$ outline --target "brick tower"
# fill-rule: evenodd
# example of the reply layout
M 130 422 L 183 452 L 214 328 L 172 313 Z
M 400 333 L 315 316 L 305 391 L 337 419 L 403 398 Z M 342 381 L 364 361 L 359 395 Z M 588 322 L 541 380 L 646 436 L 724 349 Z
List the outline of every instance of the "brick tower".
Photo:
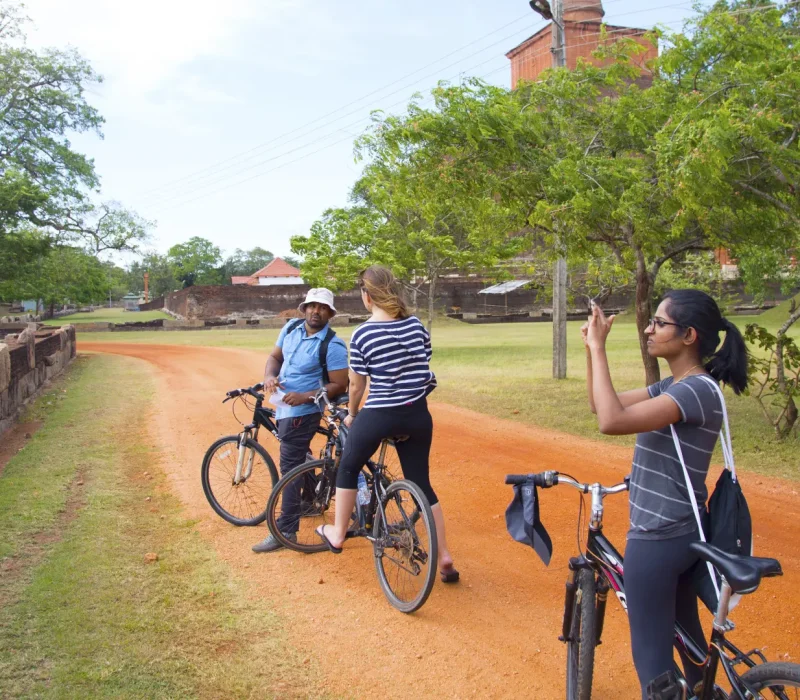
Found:
M 566 52 L 566 64 L 568 68 L 575 69 L 579 57 L 597 64 L 591 54 L 600 45 L 600 33 L 604 11 L 601 0 L 563 0 L 563 15 Z M 511 87 L 516 87 L 520 80 L 533 81 L 546 69 L 551 67 L 552 22 L 505 54 L 511 60 Z M 645 29 L 606 25 L 607 38 L 605 42 L 612 42 L 621 37 L 632 37 L 647 50 L 636 57 L 636 62 L 641 66 L 643 83 L 649 81 L 645 67 L 646 63 L 657 56 L 657 48 L 644 38 Z

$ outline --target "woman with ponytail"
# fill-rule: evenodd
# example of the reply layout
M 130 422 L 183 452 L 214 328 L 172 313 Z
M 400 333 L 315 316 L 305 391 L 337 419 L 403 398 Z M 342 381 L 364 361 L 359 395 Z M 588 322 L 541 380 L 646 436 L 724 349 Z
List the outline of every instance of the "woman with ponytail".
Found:
M 350 343 L 350 402 L 345 425 L 351 428 L 338 468 L 335 524 L 320 527 L 317 532 L 332 552 L 340 554 L 355 503 L 358 472 L 385 438 L 400 435 L 409 437 L 395 444 L 405 478 L 420 486 L 430 504 L 434 518 L 438 544 L 438 563 L 441 581 L 455 583 L 459 578 L 446 542 L 444 516 L 436 494 L 430 483 L 429 462 L 433 425 L 426 398 L 436 387 L 436 379 L 429 366 L 432 353 L 430 335 L 419 320 L 408 312 L 399 283 L 388 268 L 376 265 L 365 269 L 359 277 L 362 300 L 371 317 L 353 332 Z M 358 411 L 369 381 L 369 396 L 363 408 Z
M 698 559 L 689 551 L 689 544 L 699 539 L 697 522 L 680 456 L 676 449 L 672 431 L 674 427 L 697 503 L 704 507 L 708 494 L 705 483 L 712 453 L 720 432 L 723 416 L 720 395 L 707 377 L 731 387 L 737 395 L 744 390 L 747 380 L 747 355 L 744 341 L 736 326 L 722 316 L 714 299 L 699 290 L 675 290 L 666 294 L 646 330 L 648 355 L 666 360 L 672 376 L 650 386 L 617 394 L 613 387 L 606 354 L 606 339 L 614 322 L 596 305 L 582 331 L 587 353 L 587 385 L 590 408 L 597 415 L 600 431 L 606 434 L 637 434 L 630 484 L 630 526 L 624 560 L 626 592 L 633 656 L 644 699 L 649 682 L 673 670 L 673 637 L 676 618 L 699 645 L 705 642 L 698 615 L 698 605 L 690 570 Z M 684 658 L 685 675 L 692 687 L 701 680 L 698 668 Z M 726 335 L 720 348 L 720 332 Z

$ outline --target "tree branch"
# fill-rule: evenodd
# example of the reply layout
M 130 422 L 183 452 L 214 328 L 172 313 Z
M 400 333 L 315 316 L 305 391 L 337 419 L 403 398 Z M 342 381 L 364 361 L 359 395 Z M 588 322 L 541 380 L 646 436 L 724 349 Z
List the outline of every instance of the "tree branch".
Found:
M 712 249 L 708 245 L 704 245 L 701 238 L 696 238 L 679 245 L 672 249 L 656 260 L 651 267 L 651 275 L 654 280 L 661 266 L 668 260 L 684 252 L 691 250 L 708 250 Z
M 800 219 L 794 212 L 790 206 L 775 197 L 752 186 L 745 182 L 736 180 L 735 184 L 763 199 L 769 202 L 781 210 L 788 214 L 793 222 L 800 224 Z

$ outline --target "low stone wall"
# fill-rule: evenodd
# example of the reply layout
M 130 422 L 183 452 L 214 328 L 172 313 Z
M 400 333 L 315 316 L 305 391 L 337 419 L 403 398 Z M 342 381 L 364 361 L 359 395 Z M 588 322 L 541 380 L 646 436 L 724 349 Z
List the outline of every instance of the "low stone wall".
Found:
M 164 308 L 164 297 L 162 296 L 145 303 L 139 305 L 139 311 L 155 310 L 159 310 Z
M 88 323 L 76 324 L 74 328 L 77 333 L 96 332 L 113 332 L 196 330 L 280 329 L 291 319 L 275 316 L 270 318 L 252 319 L 218 320 L 204 320 L 200 319 L 182 320 L 162 319 L 146 322 L 132 322 L 123 324 L 105 323 Z M 363 315 L 357 316 L 345 314 L 338 314 L 331 320 L 331 325 L 338 327 L 361 323 L 367 318 Z
M 0 344 L 0 435 L 15 421 L 21 408 L 45 386 L 48 381 L 62 373 L 76 355 L 76 339 L 74 327 L 70 325 L 62 327 L 36 331 L 36 324 L 32 324 L 20 333 L 6 336 Z
M 190 321 L 209 320 L 247 319 L 251 320 L 268 318 L 296 308 L 304 299 L 310 287 L 306 285 L 257 286 L 237 285 L 233 286 L 193 286 L 166 295 L 140 307 L 142 310 L 161 309 L 178 319 Z M 528 288 L 514 290 L 505 295 L 501 294 L 492 295 L 480 294 L 491 282 L 482 277 L 463 276 L 443 277 L 437 282 L 434 308 L 437 312 L 505 315 L 522 314 L 540 315 L 550 310 L 552 303 L 550 291 Z M 335 294 L 336 308 L 340 314 L 364 315 L 365 311 L 358 288 Z M 752 297 L 745 293 L 741 281 L 736 280 L 726 284 L 726 295 L 730 296 L 735 306 L 752 304 Z M 613 293 L 604 303 L 609 308 L 629 308 L 633 302 L 633 290 L 627 289 Z M 407 294 L 407 300 L 413 307 L 416 300 L 418 316 L 427 313 L 427 287 L 423 285 L 415 300 L 412 294 Z M 771 302 L 776 303 L 786 298 L 776 289 L 768 296 Z M 577 293 L 570 304 L 576 306 L 586 302 L 586 297 Z
M 193 286 L 165 295 L 161 301 L 163 310 L 180 318 L 189 320 L 225 318 L 233 314 L 244 316 L 265 316 L 276 315 L 290 309 L 295 309 L 304 299 L 310 287 L 305 285 L 250 286 L 246 285 L 226 286 L 210 286 Z M 336 308 L 339 313 L 364 313 L 359 290 L 355 289 L 336 295 Z M 155 306 L 160 300 L 154 300 L 146 308 L 160 308 Z

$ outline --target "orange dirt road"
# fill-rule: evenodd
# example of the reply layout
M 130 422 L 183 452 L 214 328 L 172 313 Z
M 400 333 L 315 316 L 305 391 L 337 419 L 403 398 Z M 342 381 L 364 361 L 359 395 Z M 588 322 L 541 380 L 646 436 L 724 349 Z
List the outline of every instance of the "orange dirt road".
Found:
M 425 607 L 409 617 L 392 609 L 380 591 L 367 541 L 349 542 L 343 556 L 283 552 L 255 555 L 249 547 L 266 535 L 266 528 L 234 528 L 217 517 L 206 503 L 200 483 L 200 464 L 207 446 L 220 435 L 238 432 L 228 404 L 220 404 L 226 390 L 253 384 L 261 378 L 266 355 L 243 350 L 180 346 L 84 342 L 79 340 L 80 350 L 119 354 L 143 360 L 154 370 L 158 391 L 151 432 L 171 484 L 199 531 L 246 584 L 247 595 L 267 597 L 287 622 L 289 641 L 320 669 L 322 690 L 344 697 L 510 697 L 564 698 L 565 648 L 559 640 L 568 559 L 576 553 L 577 493 L 565 488 L 542 492 L 541 516 L 555 544 L 552 563 L 547 569 L 530 549 L 511 540 L 505 529 L 504 513 L 513 493 L 502 481 L 505 473 L 559 469 L 580 479 L 616 483 L 629 471 L 631 450 L 494 418 L 451 405 L 431 403 L 435 426 L 431 476 L 446 515 L 449 541 L 463 581 L 455 586 L 436 585 Z M 798 611 L 800 572 L 800 506 L 796 484 L 746 474 L 743 479 L 755 525 L 755 552 L 781 559 L 786 576 L 765 581 L 758 593 L 745 598 L 732 616 L 739 628 L 730 638 L 744 650 L 760 644 L 770 660 L 800 658 Z M 610 700 L 638 697 L 624 612 L 613 598 L 609 601 L 603 643 L 597 650 L 594 698 Z M 606 530 L 611 540 L 623 548 L 627 516 L 626 497 L 621 495 L 607 499 Z M 277 459 L 277 443 L 266 432 L 260 440 Z

